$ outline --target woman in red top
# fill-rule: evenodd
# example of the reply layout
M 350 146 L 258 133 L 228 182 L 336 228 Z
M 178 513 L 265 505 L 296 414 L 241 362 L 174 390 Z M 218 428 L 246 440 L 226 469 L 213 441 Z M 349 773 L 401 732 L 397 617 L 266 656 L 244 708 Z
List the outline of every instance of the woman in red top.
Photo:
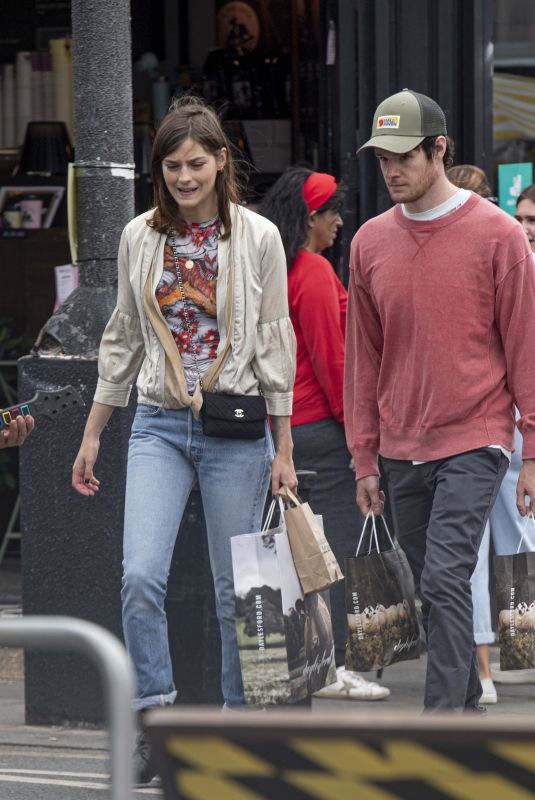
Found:
M 258 210 L 276 224 L 281 234 L 287 260 L 290 315 L 297 341 L 297 367 L 291 423 L 294 446 L 294 463 L 297 469 L 316 471 L 317 480 L 313 493 L 314 511 L 323 515 L 325 531 L 336 556 L 342 566 L 346 556 L 353 555 L 363 519 L 355 503 L 355 477 L 350 465 L 351 457 L 346 445 L 343 421 L 343 381 L 347 293 L 328 260 L 320 253 L 332 245 L 343 223 L 340 214 L 343 198 L 333 176 L 301 167 L 292 167 L 283 174 L 264 197 Z M 389 695 L 389 690 L 343 669 L 347 626 L 343 581 L 331 590 L 331 607 L 339 681 L 317 693 L 323 696 L 343 695 L 357 699 L 380 699 Z

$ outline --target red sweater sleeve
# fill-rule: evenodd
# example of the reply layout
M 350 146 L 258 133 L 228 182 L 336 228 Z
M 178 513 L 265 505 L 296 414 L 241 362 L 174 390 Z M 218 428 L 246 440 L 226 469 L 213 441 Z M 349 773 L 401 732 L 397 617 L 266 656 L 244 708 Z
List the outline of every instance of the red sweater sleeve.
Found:
M 348 447 L 354 458 L 357 479 L 371 475 L 379 475 L 378 463 L 379 441 L 379 415 L 377 393 L 377 386 L 383 346 L 383 333 L 378 313 L 363 280 L 359 267 L 358 237 L 354 237 L 351 250 L 348 310 L 347 308 L 346 351 L 344 386 L 345 428 Z
M 503 246 L 502 257 L 498 260 L 496 299 L 496 322 L 502 340 L 507 366 L 507 381 L 509 389 L 521 415 L 517 425 L 523 436 L 522 458 L 535 458 L 535 362 L 533 356 L 533 344 L 535 340 L 535 264 L 531 253 L 527 252 L 525 237 L 520 228 L 512 232 Z
M 291 302 L 292 310 L 297 318 L 316 378 L 326 396 L 332 415 L 340 424 L 344 422 L 343 405 L 344 342 L 344 318 L 347 293 L 335 274 L 329 261 L 320 255 L 307 253 L 298 266 L 299 273 L 290 277 L 298 279 L 292 282 Z

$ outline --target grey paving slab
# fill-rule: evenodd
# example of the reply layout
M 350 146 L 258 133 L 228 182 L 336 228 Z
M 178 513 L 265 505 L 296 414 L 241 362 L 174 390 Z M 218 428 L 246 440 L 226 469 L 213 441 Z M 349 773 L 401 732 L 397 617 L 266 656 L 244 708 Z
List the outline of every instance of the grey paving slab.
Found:
M 24 688 L 23 673 L 24 665 L 21 651 L 0 648 L 0 800 L 92 800 L 109 795 L 109 756 L 107 731 L 101 729 L 71 728 L 52 726 L 25 726 L 24 721 Z M 391 694 L 387 699 L 379 701 L 363 701 L 313 698 L 310 706 L 312 714 L 327 711 L 356 716 L 387 715 L 394 711 L 401 711 L 409 717 L 419 715 L 422 709 L 426 664 L 426 656 L 417 660 L 402 662 L 385 670 L 381 682 L 390 688 Z M 519 719 L 535 713 L 535 684 L 496 684 L 499 701 L 495 706 L 488 706 L 488 716 L 503 715 L 516 715 Z M 17 598 L 17 583 L 10 576 L 11 601 L 3 602 L 0 591 L 0 615 L 17 615 L 21 613 Z M 132 798 L 145 796 L 162 798 L 160 790 L 152 786 L 146 789 L 133 791 Z M 495 647 L 492 651 L 492 661 L 498 661 L 498 652 Z M 375 674 L 365 674 L 368 679 L 375 680 Z
M 373 714 L 387 714 L 393 710 L 402 710 L 411 715 L 420 714 L 423 706 L 423 695 L 427 657 L 423 656 L 416 660 L 401 662 L 384 670 L 381 684 L 387 686 L 391 692 L 390 696 L 384 700 L 376 701 L 368 701 L 319 699 L 313 698 L 312 709 L 338 709 L 343 712 L 358 713 L 360 708 L 368 714 L 373 707 Z M 498 704 L 487 706 L 488 715 L 503 714 L 511 714 L 526 715 L 535 714 L 535 684 L 519 685 L 497 684 Z M 370 680 L 375 680 L 375 673 L 362 673 Z M 498 651 L 493 647 L 493 660 L 497 659 Z

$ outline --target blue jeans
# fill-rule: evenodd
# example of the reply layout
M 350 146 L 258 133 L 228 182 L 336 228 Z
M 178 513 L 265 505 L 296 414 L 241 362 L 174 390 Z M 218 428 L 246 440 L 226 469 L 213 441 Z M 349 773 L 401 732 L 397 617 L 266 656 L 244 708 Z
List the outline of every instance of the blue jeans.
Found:
M 222 693 L 228 706 L 244 704 L 244 697 L 235 627 L 235 604 L 230 542 L 231 536 L 260 530 L 262 514 L 269 485 L 273 446 L 269 435 L 259 440 L 222 439 L 204 436 L 201 423 L 187 409 L 173 410 L 139 404 L 134 420 L 129 445 L 125 508 L 123 577 L 122 585 L 123 628 L 126 646 L 136 671 L 138 694 L 134 704 L 136 710 L 173 702 L 176 696 L 168 640 L 167 622 L 164 606 L 169 570 L 180 523 L 192 487 L 198 481 L 206 521 L 209 555 L 215 590 L 216 606 L 222 641 Z

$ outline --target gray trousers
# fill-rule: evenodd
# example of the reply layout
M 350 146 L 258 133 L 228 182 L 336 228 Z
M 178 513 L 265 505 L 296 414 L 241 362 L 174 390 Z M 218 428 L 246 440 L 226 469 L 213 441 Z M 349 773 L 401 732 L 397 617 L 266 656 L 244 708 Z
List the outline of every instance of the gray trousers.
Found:
M 448 709 L 460 712 L 477 706 L 481 695 L 473 633 L 473 613 L 470 578 L 477 561 L 478 550 L 486 523 L 508 465 L 508 460 L 499 449 L 483 448 L 415 466 L 412 462 L 382 458 L 382 467 L 388 481 L 391 509 L 397 538 L 406 554 L 414 576 L 416 590 L 422 601 L 423 622 L 427 637 L 428 657 L 424 705 L 429 710 Z

